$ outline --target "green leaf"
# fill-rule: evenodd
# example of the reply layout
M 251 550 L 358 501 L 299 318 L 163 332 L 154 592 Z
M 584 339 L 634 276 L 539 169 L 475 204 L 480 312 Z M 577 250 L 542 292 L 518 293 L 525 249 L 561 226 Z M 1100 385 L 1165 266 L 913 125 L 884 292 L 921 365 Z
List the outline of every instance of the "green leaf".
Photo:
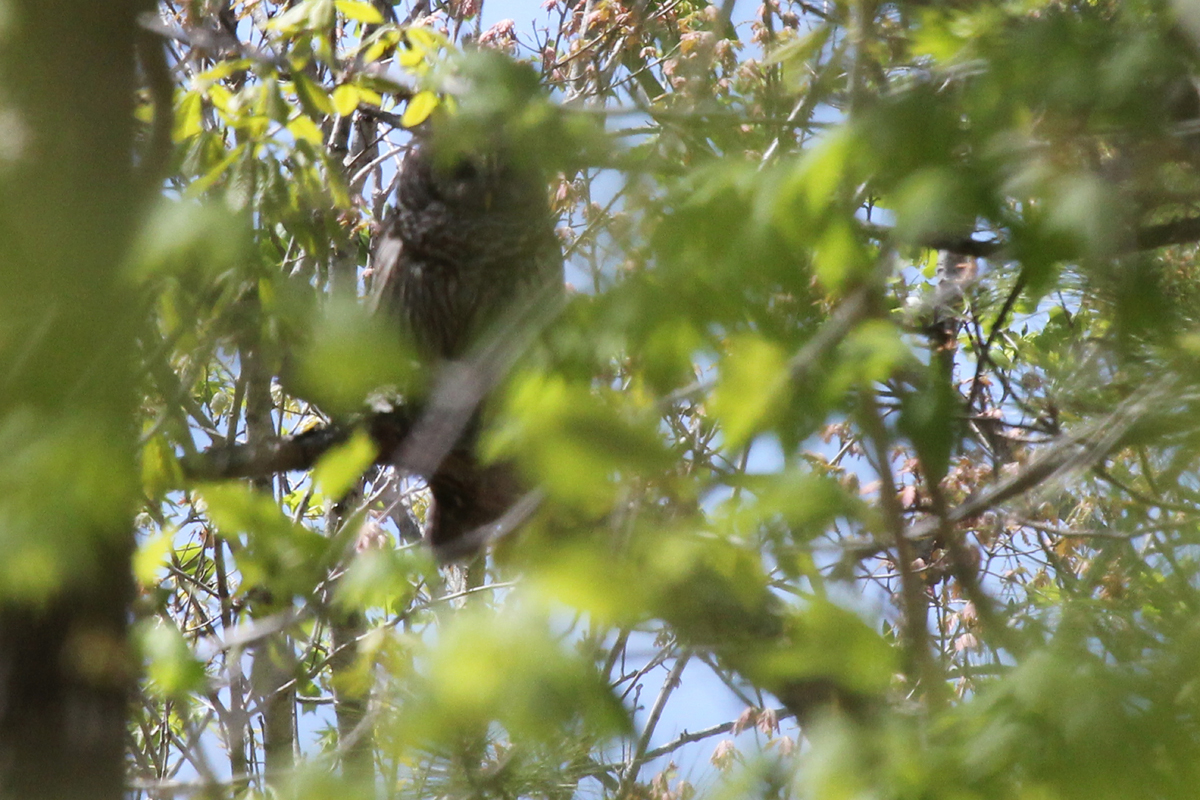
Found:
M 295 35 L 304 31 L 311 30 L 314 26 L 313 16 L 315 7 L 326 0 L 301 0 L 283 13 L 268 21 L 265 27 L 269 30 L 275 30 L 288 35 Z
M 790 378 L 786 354 L 775 344 L 760 337 L 747 335 L 738 337 L 729 342 L 719 370 L 719 378 L 713 393 L 712 411 L 721 420 L 726 446 L 734 450 L 742 447 L 756 434 L 774 424 L 789 401 L 790 393 Z
M 143 446 L 141 465 L 142 486 L 145 493 L 152 498 L 160 498 L 169 490 L 183 485 L 183 474 L 174 450 L 165 435 L 159 434 L 150 438 Z
M 361 57 L 365 63 L 373 63 L 377 61 L 384 55 L 393 51 L 401 40 L 401 33 L 391 26 L 377 30 L 363 41 L 363 48 L 361 52 Z
M 138 282 L 149 282 L 169 276 L 201 275 L 214 281 L 218 275 L 244 262 L 251 245 L 251 232 L 246 217 L 233 213 L 223 203 L 170 200 L 164 197 L 148 209 L 128 255 L 127 275 Z M 162 468 L 165 472 L 160 473 L 168 487 L 180 486 L 180 478 L 163 459 L 175 453 L 171 451 L 149 454 L 160 461 L 149 466 L 153 469 Z
M 579 537 L 568 541 L 556 541 L 546 549 L 529 578 L 530 589 L 549 603 L 561 603 L 589 614 L 601 624 L 632 625 L 645 618 L 651 597 L 644 574 L 633 573 L 629 568 L 615 568 L 611 545 L 605 541 L 594 541 Z
M 215 484 L 200 487 L 198 491 L 203 497 L 207 515 L 222 533 L 232 537 L 243 532 L 269 531 L 271 535 L 289 536 L 296 527 L 286 518 L 270 496 L 239 484 Z
M 324 142 L 323 134 L 318 126 L 305 114 L 301 113 L 287 123 L 287 128 L 297 139 L 305 141 L 315 146 L 321 146 Z
M 1081 172 L 1062 177 L 1054 182 L 1047 221 L 1050 227 L 1079 242 L 1090 255 L 1103 256 L 1112 252 L 1117 247 L 1123 226 L 1118 202 L 1108 182 L 1093 174 Z
M 749 530 L 778 516 L 786 521 L 795 538 L 802 540 L 818 535 L 837 517 L 856 517 L 862 510 L 861 499 L 841 485 L 835 478 L 809 470 L 789 469 L 778 474 L 759 476 L 748 476 L 736 485 L 749 489 L 755 499 L 737 504 L 727 521 L 731 533 L 741 530 Z
M 303 526 L 292 523 L 284 514 L 273 498 L 243 485 L 206 485 L 199 490 L 204 500 L 207 515 L 223 535 L 232 539 L 245 533 L 245 546 L 237 551 L 237 563 L 244 579 L 239 591 L 244 592 L 257 585 L 270 590 L 274 604 L 287 604 L 294 596 L 311 592 L 325 570 L 329 558 L 327 539 Z
M 415 389 L 415 381 L 419 376 L 415 359 L 410 349 L 406 347 L 400 331 L 381 315 L 372 315 L 352 298 L 340 298 L 329 303 L 318 318 L 312 322 L 308 338 L 297 350 L 294 380 L 299 393 L 314 400 L 330 413 L 350 413 L 363 409 L 372 393 L 384 389 L 405 392 Z
M 363 430 L 356 430 L 348 441 L 330 450 L 321 457 L 313 471 L 313 480 L 325 496 L 334 501 L 339 500 L 357 482 L 364 472 L 375 460 L 377 453 L 377 447 L 371 438 Z
M 857 385 L 867 385 L 888 379 L 902 366 L 908 367 L 914 365 L 915 357 L 911 350 L 901 337 L 900 332 L 893 323 L 883 320 L 870 320 L 860 325 L 850 333 L 840 347 L 835 376 L 831 381 L 831 387 L 836 393 Z
M 492 459 L 517 456 L 550 494 L 566 504 L 600 514 L 612 503 L 620 480 L 633 474 L 658 472 L 673 460 L 664 447 L 657 426 L 657 416 L 650 410 L 634 406 L 630 397 L 613 392 L 594 390 L 589 383 L 574 383 L 554 375 L 531 373 L 518 376 L 510 383 L 501 424 L 491 431 L 482 446 L 485 457 Z
M 784 78 L 788 85 L 794 87 L 802 85 L 809 77 L 809 61 L 821 52 L 835 30 L 835 25 L 826 23 L 819 25 L 804 35 L 788 40 L 781 46 L 771 49 L 763 63 L 767 65 L 780 63 L 783 67 Z
M 412 47 L 428 54 L 451 45 L 446 37 L 429 27 L 417 25 L 404 28 L 404 38 Z
M 762 654 L 755 670 L 769 682 L 810 678 L 833 678 L 840 686 L 864 695 L 877 695 L 885 692 L 891 683 L 898 667 L 897 653 L 882 636 L 857 615 L 826 600 L 813 599 L 789 622 L 791 645 Z
M 357 554 L 348 566 L 344 575 L 337 583 L 336 599 L 340 608 L 362 611 L 373 608 L 385 609 L 390 613 L 404 613 L 415 593 L 414 583 L 427 571 L 434 569 L 418 556 L 424 555 L 410 551 L 397 551 L 387 547 L 383 549 L 368 548 Z
M 814 256 L 814 263 L 818 277 L 829 292 L 840 293 L 866 275 L 870 267 L 870 258 L 852 225 L 844 219 L 834 219 L 827 224 L 817 244 Z
M 367 24 L 382 24 L 385 20 L 381 13 L 370 3 L 359 0 L 335 0 L 335 6 L 345 17 Z
M 204 175 L 188 185 L 186 196 L 190 198 L 195 198 L 202 195 L 224 177 L 229 167 L 241 160 L 246 152 L 246 144 L 239 144 L 228 152 L 226 156 L 222 159 Z
M 336 87 L 332 94 L 332 101 L 335 111 L 342 116 L 347 116 L 353 112 L 357 107 L 360 100 L 360 93 L 357 87 L 349 84 L 343 84 Z
M 970 230 L 975 220 L 969 190 L 961 176 L 948 167 L 921 169 L 905 179 L 897 190 L 894 204 L 896 212 L 896 229 L 906 242 L 919 243 L 936 234 L 946 231 Z
M 806 153 L 797 164 L 797 177 L 804 188 L 804 195 L 810 213 L 815 216 L 825 212 L 837 201 L 844 185 L 849 164 L 855 153 L 855 149 L 860 143 L 849 128 L 839 128 L 829 133 L 813 148 Z
M 330 0 L 314 0 L 310 17 L 312 29 L 320 33 L 322 38 L 327 38 L 330 31 L 334 28 L 336 21 L 336 10 L 334 2 Z
M 334 113 L 334 103 L 325 89 L 302 72 L 297 71 L 292 74 L 293 83 L 298 99 L 310 117 L 318 118 Z
M 407 128 L 412 128 L 424 122 L 433 112 L 439 104 L 439 99 L 437 93 L 427 90 L 418 93 L 409 100 L 400 123 Z
M 139 584 L 145 587 L 151 587 L 157 585 L 162 579 L 162 571 L 168 563 L 172 548 L 175 531 L 168 529 L 147 539 L 139 544 L 133 556 L 133 574 Z
M 203 664 L 197 659 L 177 628 L 160 620 L 144 620 L 135 630 L 135 636 L 142 654 L 147 661 L 146 674 L 153 690 L 161 696 L 171 698 L 184 698 L 191 692 L 199 691 L 203 688 L 206 676 Z
M 183 94 L 175 109 L 173 133 L 172 135 L 175 142 L 182 142 L 203 132 L 203 97 L 199 91 L 190 91 Z
M 455 615 L 443 629 L 429 657 L 425 725 L 434 724 L 441 737 L 454 741 L 465 731 L 478 730 L 494 718 L 516 736 L 551 742 L 561 736 L 563 729 L 578 720 L 585 721 L 594 735 L 605 738 L 631 730 L 628 716 L 606 682 L 591 663 L 561 647 L 542 613 L 519 602 L 509 601 L 501 613 L 490 613 L 477 606 Z
M 901 399 L 901 408 L 898 426 L 901 432 L 910 438 L 915 448 L 927 481 L 940 482 L 947 473 L 953 446 L 960 439 L 961 419 L 961 399 L 951 384 L 948 376 L 935 369 L 929 369 L 928 374 L 929 378 L 919 390 L 904 394 Z

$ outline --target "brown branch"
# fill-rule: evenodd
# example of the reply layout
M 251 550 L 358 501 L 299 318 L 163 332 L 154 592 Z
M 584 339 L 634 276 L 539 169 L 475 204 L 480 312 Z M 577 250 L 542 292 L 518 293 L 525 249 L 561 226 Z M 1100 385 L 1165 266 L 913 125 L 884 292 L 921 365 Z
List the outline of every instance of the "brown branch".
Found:
M 1139 252 L 1168 246 L 1200 242 L 1200 216 L 1180 218 L 1170 222 L 1140 227 L 1133 232 L 1129 246 L 1122 248 L 1124 252 Z M 1010 243 L 1002 239 L 982 241 L 966 236 L 935 234 L 922 238 L 917 244 L 930 249 L 951 251 L 965 255 L 987 258 L 1007 255 L 1010 250 Z M 892 239 L 895 228 L 864 222 L 864 229 L 871 238 Z
M 641 767 L 646 761 L 645 755 L 648 749 L 650 740 L 657 726 L 669 696 L 680 684 L 681 676 L 692 656 L 691 649 L 685 649 L 676 655 L 676 661 L 665 680 L 659 693 L 651 709 L 647 720 L 633 752 L 622 773 L 617 796 L 626 797 Z
M 984 591 L 979 579 L 978 564 L 964 541 L 964 534 L 950 523 L 947 511 L 948 505 L 940 483 L 927 479 L 926 488 L 930 496 L 939 536 L 948 552 L 951 571 L 963 593 L 976 609 L 984 637 L 998 650 L 1002 648 L 1012 653 L 1016 652 L 1013 640 L 1003 618 L 993 603 L 992 598 Z
M 677 738 L 666 744 L 648 751 L 643 756 L 643 761 L 648 762 L 673 752 L 687 744 L 732 731 L 737 725 L 737 721 L 730 721 L 697 731 L 691 732 L 684 730 Z M 785 707 L 769 710 L 779 721 L 795 716 Z
M 1138 250 L 1148 250 L 1166 246 L 1191 243 L 1200 241 L 1200 217 L 1187 217 L 1170 222 L 1140 228 L 1136 233 L 1136 245 Z
M 972 410 L 981 390 L 982 384 L 982 374 L 987 364 L 991 362 L 990 352 L 1016 302 L 1026 285 L 1026 273 L 1022 270 L 1005 300 L 993 324 L 990 332 L 977 357 L 976 367 L 968 399 L 966 405 L 968 412 Z
M 295 435 L 271 439 L 255 444 L 239 444 L 218 445 L 181 461 L 186 480 L 195 481 L 264 477 L 282 472 L 311 469 L 322 455 L 334 447 L 345 442 L 355 430 L 365 430 L 379 448 L 378 463 L 383 463 L 397 448 L 414 426 L 413 416 L 406 408 L 391 411 L 374 413 L 354 423 L 333 423 L 314 428 Z
M 901 579 L 901 598 L 904 611 L 901 636 L 907 655 L 911 679 L 920 685 L 931 704 L 940 704 L 943 699 L 945 681 L 932 658 L 928 634 L 928 601 L 923 587 L 913 570 L 915 556 L 910 539 L 906 535 L 902 505 L 891 464 L 890 443 L 884 422 L 873 392 L 868 389 L 863 392 L 860 420 L 873 448 L 873 460 L 869 457 L 880 481 L 880 500 L 890 541 L 889 545 L 895 548 L 896 556 L 895 562 Z

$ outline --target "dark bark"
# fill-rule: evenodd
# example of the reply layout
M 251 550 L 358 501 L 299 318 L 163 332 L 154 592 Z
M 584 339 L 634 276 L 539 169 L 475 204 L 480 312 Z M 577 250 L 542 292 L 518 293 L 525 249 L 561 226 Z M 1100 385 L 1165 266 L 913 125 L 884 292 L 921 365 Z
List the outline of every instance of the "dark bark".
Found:
M 295 435 L 275 438 L 250 444 L 219 445 L 185 460 L 182 465 L 185 477 L 192 481 L 263 477 L 283 472 L 311 469 L 324 453 L 347 440 L 356 428 L 364 429 L 378 445 L 377 463 L 385 464 L 390 462 L 409 433 L 413 430 L 415 419 L 406 409 L 396 411 L 372 414 L 356 422 L 332 424 L 311 429 Z
M 7 566 L 0 573 L 0 797 L 116 800 L 124 795 L 125 718 L 132 661 L 126 647 L 132 517 L 136 493 L 132 303 L 120 269 L 139 204 L 133 166 L 134 20 L 143 4 L 129 0 L 12 0 L 0 16 L 0 232 L 0 320 L 0 422 L 8 463 L 0 496 L 0 518 L 4 519 Z

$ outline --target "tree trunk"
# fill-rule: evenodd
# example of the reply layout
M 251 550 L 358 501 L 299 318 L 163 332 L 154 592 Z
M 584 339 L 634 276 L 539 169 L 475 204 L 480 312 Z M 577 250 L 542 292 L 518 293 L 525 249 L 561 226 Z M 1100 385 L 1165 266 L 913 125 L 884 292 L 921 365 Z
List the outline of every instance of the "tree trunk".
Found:
M 132 519 L 137 490 L 132 360 L 135 308 L 120 269 L 138 208 L 133 171 L 134 18 L 141 4 L 132 0 L 10 0 L 0 4 L 0 443 L 0 528 L 5 556 L 0 566 L 0 797 L 114 799 L 123 797 L 127 694 L 133 662 L 126 649 Z

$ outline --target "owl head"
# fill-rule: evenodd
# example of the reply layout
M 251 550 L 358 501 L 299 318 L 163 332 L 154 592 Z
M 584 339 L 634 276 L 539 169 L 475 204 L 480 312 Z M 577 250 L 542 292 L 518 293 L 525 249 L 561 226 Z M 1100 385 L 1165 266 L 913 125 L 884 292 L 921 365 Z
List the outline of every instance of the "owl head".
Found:
M 546 205 L 545 179 L 538 169 L 528 165 L 520 166 L 499 148 L 487 147 L 471 150 L 439 145 L 433 141 L 415 141 L 405 158 L 398 194 L 400 204 L 415 208 L 427 208 L 433 205 L 443 206 L 448 213 L 458 217 L 484 215 L 499 217 L 527 217 L 532 209 L 543 209 Z

